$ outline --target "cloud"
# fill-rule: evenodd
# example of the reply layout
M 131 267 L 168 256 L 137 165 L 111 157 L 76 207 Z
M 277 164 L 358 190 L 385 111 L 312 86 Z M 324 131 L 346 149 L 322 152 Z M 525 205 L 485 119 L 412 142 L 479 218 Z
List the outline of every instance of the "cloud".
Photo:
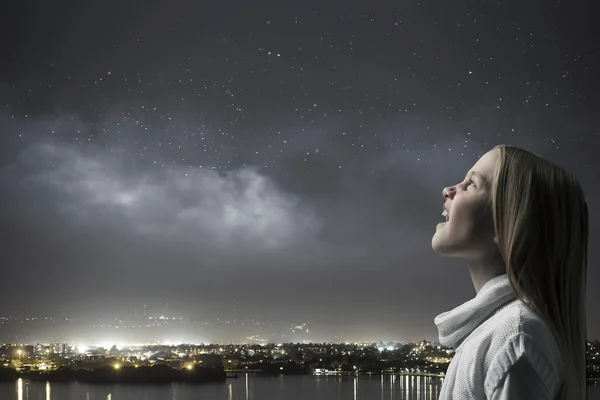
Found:
M 54 204 L 61 215 L 76 224 L 87 225 L 99 222 L 98 218 L 108 215 L 119 218 L 141 235 L 189 238 L 197 237 L 199 242 L 226 247 L 248 247 L 263 249 L 278 249 L 293 245 L 297 241 L 313 236 L 319 231 L 321 225 L 308 205 L 294 196 L 281 191 L 273 181 L 254 168 L 246 168 L 222 174 L 212 170 L 173 165 L 162 167 L 144 167 L 126 162 L 122 155 L 114 155 L 98 149 L 81 150 L 74 146 L 51 142 L 37 142 L 28 147 L 21 155 L 12 171 L 27 171 L 20 179 L 22 185 L 32 193 L 42 190 L 58 199 Z

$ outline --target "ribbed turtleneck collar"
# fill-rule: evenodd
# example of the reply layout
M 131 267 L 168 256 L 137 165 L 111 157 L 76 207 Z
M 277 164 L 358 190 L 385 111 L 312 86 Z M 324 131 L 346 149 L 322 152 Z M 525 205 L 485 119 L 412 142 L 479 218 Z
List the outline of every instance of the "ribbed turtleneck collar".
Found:
M 453 348 L 457 348 L 470 333 L 494 313 L 499 308 L 510 301 L 516 299 L 516 294 L 512 288 L 507 275 L 504 274 L 491 279 L 482 286 L 476 297 L 457 307 L 450 311 L 440 314 L 434 320 L 439 332 L 439 341 L 444 346 Z

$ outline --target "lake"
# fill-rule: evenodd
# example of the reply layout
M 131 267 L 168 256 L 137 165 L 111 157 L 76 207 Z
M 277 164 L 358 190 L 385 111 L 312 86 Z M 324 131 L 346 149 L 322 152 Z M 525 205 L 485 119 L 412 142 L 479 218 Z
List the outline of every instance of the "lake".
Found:
M 441 380 L 437 378 L 400 376 L 366 376 L 352 377 L 324 376 L 287 376 L 267 377 L 248 374 L 241 375 L 239 379 L 229 379 L 223 383 L 195 385 L 180 384 L 160 385 L 96 385 L 77 383 L 50 383 L 22 380 L 12 383 L 0 383 L 0 399 L 5 400 L 211 400 L 388 400 L 433 400 L 438 398 L 441 384 Z M 588 400 L 600 400 L 600 386 L 588 386 Z

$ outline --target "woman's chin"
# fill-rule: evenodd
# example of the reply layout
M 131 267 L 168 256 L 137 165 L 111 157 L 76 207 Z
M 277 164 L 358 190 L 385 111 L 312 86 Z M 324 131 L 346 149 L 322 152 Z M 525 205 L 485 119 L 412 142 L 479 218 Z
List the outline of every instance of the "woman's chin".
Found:
M 447 242 L 448 238 L 443 235 L 442 233 L 446 226 L 448 222 L 442 222 L 436 225 L 436 230 L 433 236 L 431 241 L 432 249 L 437 253 L 443 256 L 447 255 L 448 251 L 448 243 L 443 242 Z

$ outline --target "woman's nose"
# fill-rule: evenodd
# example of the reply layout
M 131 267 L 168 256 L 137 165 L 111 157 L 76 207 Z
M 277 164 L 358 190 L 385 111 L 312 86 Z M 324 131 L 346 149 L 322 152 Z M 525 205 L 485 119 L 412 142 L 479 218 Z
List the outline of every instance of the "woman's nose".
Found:
M 455 192 L 455 188 L 453 185 L 452 187 L 448 187 L 444 188 L 442 193 L 444 198 L 448 198 L 452 199 L 454 196 Z

